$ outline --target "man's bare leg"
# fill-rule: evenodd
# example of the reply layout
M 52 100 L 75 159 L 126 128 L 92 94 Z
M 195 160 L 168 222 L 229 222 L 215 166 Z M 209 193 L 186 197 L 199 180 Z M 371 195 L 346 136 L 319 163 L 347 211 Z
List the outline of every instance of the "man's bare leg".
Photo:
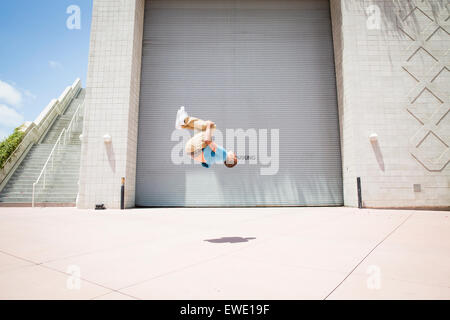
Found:
M 196 131 L 200 131 L 195 134 L 188 142 L 185 149 L 187 154 L 197 154 L 208 145 L 211 141 L 215 130 L 217 126 L 209 121 L 205 121 L 194 117 L 188 117 L 185 121 L 183 128 Z
M 185 149 L 188 154 L 198 153 L 202 151 L 212 140 L 216 126 L 213 122 L 204 120 L 194 117 L 190 117 L 183 106 L 178 110 L 175 127 L 178 129 L 183 129 L 194 130 L 194 135 L 188 142 Z
M 184 129 L 195 130 L 202 131 L 206 131 L 208 122 L 204 120 L 197 118 L 188 116 L 185 120 L 185 124 L 181 127 Z M 216 129 L 216 125 L 215 124 L 211 126 L 211 129 Z

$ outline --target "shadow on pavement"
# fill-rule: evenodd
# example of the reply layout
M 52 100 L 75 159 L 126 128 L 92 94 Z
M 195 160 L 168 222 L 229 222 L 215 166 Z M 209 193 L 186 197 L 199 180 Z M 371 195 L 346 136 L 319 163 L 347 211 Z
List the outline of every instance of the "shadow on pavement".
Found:
M 236 243 L 249 242 L 250 240 L 254 240 L 257 238 L 253 238 L 233 237 L 223 237 L 219 239 L 204 240 L 204 241 L 212 243 Z

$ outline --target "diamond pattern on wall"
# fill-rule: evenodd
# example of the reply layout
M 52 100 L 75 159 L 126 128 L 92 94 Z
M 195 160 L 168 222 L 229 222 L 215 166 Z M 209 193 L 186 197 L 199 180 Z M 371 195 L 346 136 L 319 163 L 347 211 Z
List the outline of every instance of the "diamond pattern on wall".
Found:
M 447 118 L 450 114 L 450 83 L 443 79 L 448 79 L 447 74 L 450 70 L 450 16 L 445 7 L 437 16 L 433 14 L 429 2 L 417 0 L 412 2 L 412 9 L 403 17 L 398 17 L 398 28 L 410 39 L 411 43 L 406 51 L 402 68 L 418 83 L 408 94 L 405 101 L 406 111 L 422 125 L 411 139 L 409 148 L 411 155 L 429 171 L 442 171 L 450 161 L 450 136 L 448 132 L 449 128 L 442 128 L 448 124 Z M 422 99 L 425 95 L 434 97 L 436 99 Z M 425 109 L 433 111 L 427 113 Z

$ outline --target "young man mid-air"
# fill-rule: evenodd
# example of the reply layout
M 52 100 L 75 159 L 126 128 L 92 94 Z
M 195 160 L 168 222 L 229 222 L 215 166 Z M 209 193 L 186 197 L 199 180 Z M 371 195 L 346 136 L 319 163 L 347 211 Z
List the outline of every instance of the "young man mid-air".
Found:
M 237 165 L 238 160 L 236 154 L 233 152 L 228 152 L 222 147 L 215 144 L 213 138 L 216 127 L 215 123 L 211 121 L 206 121 L 189 116 L 182 106 L 178 111 L 176 121 L 176 129 L 183 129 L 196 130 L 201 131 L 194 135 L 187 143 L 184 151 L 195 160 L 201 162 L 203 167 L 208 168 L 215 163 L 224 163 L 228 168 L 232 168 Z

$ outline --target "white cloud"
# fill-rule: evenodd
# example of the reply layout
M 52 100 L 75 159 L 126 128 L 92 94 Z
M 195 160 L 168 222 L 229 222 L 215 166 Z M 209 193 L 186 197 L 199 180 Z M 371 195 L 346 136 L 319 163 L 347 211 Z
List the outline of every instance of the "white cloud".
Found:
M 51 61 L 53 60 L 49 61 L 49 66 L 53 69 L 63 69 L 63 67 L 61 63 L 57 61 Z
M 33 93 L 28 90 L 25 90 L 24 92 L 25 96 L 33 100 L 34 100 L 38 97 L 37 96 L 33 94 Z
M 13 109 L 8 107 L 8 106 L 0 104 L 0 125 L 10 128 L 15 128 L 23 124 L 24 122 L 24 117 L 16 111 Z
M 11 130 L 5 130 L 1 128 L 0 129 L 0 142 L 4 140 L 12 134 L 14 132 Z
M 19 91 L 9 84 L 0 80 L 0 101 L 2 101 L 11 105 L 17 106 L 21 104 L 22 102 L 22 95 L 20 91 Z

